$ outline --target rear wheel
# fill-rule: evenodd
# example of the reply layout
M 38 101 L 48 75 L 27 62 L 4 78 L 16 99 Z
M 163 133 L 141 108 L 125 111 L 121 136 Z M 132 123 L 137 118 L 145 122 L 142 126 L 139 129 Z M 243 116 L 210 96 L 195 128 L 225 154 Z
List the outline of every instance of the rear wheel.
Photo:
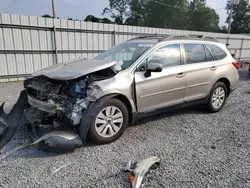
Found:
M 96 108 L 95 113 L 92 120 L 91 121 L 91 125 L 89 131 L 89 136 L 91 140 L 95 143 L 100 144 L 106 144 L 114 141 L 120 137 L 123 133 L 127 127 L 129 118 L 128 115 L 128 111 L 125 105 L 120 101 L 116 99 L 111 99 L 105 103 L 97 109 Z
M 209 99 L 206 105 L 206 107 L 207 111 L 212 112 L 217 112 L 221 110 L 225 104 L 227 96 L 227 88 L 225 84 L 221 82 L 217 82 L 213 87 L 211 90 L 209 97 Z

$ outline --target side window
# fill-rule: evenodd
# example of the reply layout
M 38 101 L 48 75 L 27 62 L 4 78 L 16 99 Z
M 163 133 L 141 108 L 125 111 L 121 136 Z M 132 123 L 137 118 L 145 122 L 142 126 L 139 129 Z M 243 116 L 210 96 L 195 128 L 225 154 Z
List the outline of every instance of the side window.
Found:
M 213 61 L 213 57 L 206 46 L 204 46 L 205 50 L 206 58 L 207 61 Z
M 226 57 L 227 55 L 225 52 L 218 47 L 214 45 L 207 45 L 211 52 L 214 56 L 216 60 L 220 60 Z
M 204 62 L 206 61 L 206 57 L 204 48 L 203 44 L 184 44 L 185 53 L 186 57 L 186 63 L 189 64 L 195 63 Z
M 170 44 L 172 45 L 167 45 L 156 50 L 157 51 L 152 52 L 152 54 L 147 58 L 147 62 L 149 63 L 153 62 L 156 63 L 160 63 L 164 66 L 162 67 L 167 67 L 176 66 L 181 64 L 181 57 L 180 48 L 180 44 Z

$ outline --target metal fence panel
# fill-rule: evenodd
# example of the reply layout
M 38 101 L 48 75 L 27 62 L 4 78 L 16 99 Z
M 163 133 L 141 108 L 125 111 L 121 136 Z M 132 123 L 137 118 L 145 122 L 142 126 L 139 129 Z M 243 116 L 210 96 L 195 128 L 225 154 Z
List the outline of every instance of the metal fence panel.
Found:
M 55 19 L 32 16 L 28 16 L 7 14 L 0 14 L 0 81 L 12 80 L 19 80 L 16 78 L 23 78 L 23 76 L 45 67 L 80 57 L 89 58 L 93 58 L 95 57 L 104 50 L 137 36 L 148 34 L 152 35 L 157 34 L 182 34 L 184 35 L 189 34 L 213 36 L 218 38 L 219 42 L 226 44 L 229 43 L 229 48 L 232 53 L 234 53 L 235 49 L 238 49 L 237 58 L 244 60 L 250 60 L 250 36 L 242 35 L 231 35 L 220 33 L 202 32 L 196 31 L 178 30 L 158 28 L 120 25 L 97 23 L 59 19 Z M 56 29 L 54 31 L 54 23 Z M 4 78 L 8 76 L 8 80 Z
M 230 50 L 231 48 L 235 49 L 239 49 L 241 46 L 242 40 L 236 39 L 230 39 L 229 43 L 230 45 L 229 46 Z
M 0 50 L 4 50 L 4 41 L 3 28 L 0 28 Z
M 42 66 L 40 67 L 45 68 L 49 66 L 48 58 L 48 54 L 41 54 L 41 62 Z
M 47 50 L 54 50 L 54 46 L 52 45 L 54 45 L 54 41 L 53 32 L 51 31 L 46 31 L 47 37 L 47 43 L 48 41 L 47 46 Z
M 13 40 L 12 29 L 8 28 L 3 28 L 3 32 L 4 38 L 3 38 L 5 46 L 5 50 L 10 50 L 14 49 L 14 44 Z
M 7 63 L 8 71 L 9 74 L 13 75 L 17 74 L 17 70 L 15 58 L 15 54 L 6 54 L 6 59 Z
M 0 75 L 8 75 L 9 73 L 8 72 L 6 60 L 6 55 L 4 54 L 0 54 Z
M 34 65 L 33 61 L 32 54 L 26 54 L 24 55 L 26 67 L 26 73 L 29 74 L 33 73 L 34 71 Z
M 81 37 L 81 33 L 77 33 L 76 31 L 75 36 L 75 49 L 77 50 L 81 50 L 81 44 L 82 40 Z
M 40 48 L 39 40 L 38 31 L 33 31 L 35 30 L 31 31 L 31 38 L 32 50 L 39 50 Z
M 16 25 L 20 24 L 20 20 L 19 15 L 10 15 L 11 22 L 12 24 L 16 24 Z
M 16 54 L 16 63 L 18 74 L 25 74 L 27 73 L 26 68 L 26 63 L 24 58 L 24 54 Z M 42 68 L 41 65 L 40 68 Z
M 14 50 L 23 50 L 23 49 L 22 34 L 20 29 L 13 29 L 13 36 L 14 46 Z M 38 42 L 37 44 L 39 44 Z
M 31 44 L 30 31 L 31 30 L 25 29 L 22 30 L 22 34 L 23 48 L 25 50 L 32 50 Z
M 241 59 L 242 60 L 249 60 L 250 58 L 250 49 L 246 50 L 242 50 Z

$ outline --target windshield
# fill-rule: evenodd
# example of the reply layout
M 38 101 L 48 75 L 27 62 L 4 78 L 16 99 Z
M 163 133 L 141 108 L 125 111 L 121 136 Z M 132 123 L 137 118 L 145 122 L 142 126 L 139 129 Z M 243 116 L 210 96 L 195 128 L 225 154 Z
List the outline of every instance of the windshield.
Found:
M 133 64 L 142 54 L 152 46 L 155 44 L 153 43 L 147 42 L 139 42 L 141 41 L 136 42 L 132 41 L 134 42 L 126 42 L 119 45 L 113 47 L 109 49 L 103 53 L 96 57 L 96 59 L 105 60 L 114 60 L 119 61 L 119 60 L 123 61 L 122 68 L 123 70 L 127 68 Z

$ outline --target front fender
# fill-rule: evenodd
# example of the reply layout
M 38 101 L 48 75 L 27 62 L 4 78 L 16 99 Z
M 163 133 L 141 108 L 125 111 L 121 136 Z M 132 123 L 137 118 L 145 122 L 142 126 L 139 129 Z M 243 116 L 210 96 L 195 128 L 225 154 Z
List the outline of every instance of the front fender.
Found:
M 79 126 L 79 134 L 84 144 L 86 144 L 87 135 L 90 127 L 91 125 L 91 121 L 95 112 L 95 109 L 102 105 L 110 99 L 116 96 L 118 94 L 112 94 L 100 98 L 96 101 L 90 104 L 87 110 L 84 111 L 81 120 L 81 122 Z

